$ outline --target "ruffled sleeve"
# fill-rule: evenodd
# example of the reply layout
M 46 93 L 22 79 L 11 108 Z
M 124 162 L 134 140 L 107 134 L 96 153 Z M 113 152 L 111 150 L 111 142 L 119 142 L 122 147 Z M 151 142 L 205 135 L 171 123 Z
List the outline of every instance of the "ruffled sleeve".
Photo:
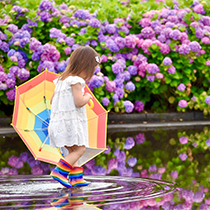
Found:
M 85 85 L 85 80 L 83 78 L 76 76 L 70 76 L 66 78 L 65 81 L 68 85 L 73 85 L 79 83 L 81 83 L 82 87 L 86 86 Z
M 53 83 L 56 85 L 58 81 L 58 79 L 57 77 L 54 81 L 53 79 Z

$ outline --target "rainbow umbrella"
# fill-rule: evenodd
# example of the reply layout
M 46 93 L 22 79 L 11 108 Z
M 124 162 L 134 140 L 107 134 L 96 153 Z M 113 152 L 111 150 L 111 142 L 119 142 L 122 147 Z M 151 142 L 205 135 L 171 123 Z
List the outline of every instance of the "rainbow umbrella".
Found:
M 13 116 L 12 125 L 16 131 L 22 139 L 36 160 L 38 160 L 54 164 L 57 164 L 59 160 L 63 157 L 59 149 L 54 147 L 50 146 L 50 141 L 48 131 L 48 127 L 50 119 L 51 107 L 50 101 L 55 87 L 53 80 L 57 78 L 59 75 L 46 70 L 41 73 L 35 77 L 21 85 L 16 88 L 16 93 Z M 93 96 L 92 103 L 88 103 L 86 106 L 88 120 L 89 146 L 83 156 L 78 161 L 80 166 L 96 156 L 102 152 L 106 149 L 107 116 L 107 111 L 103 107 L 98 101 L 86 85 L 85 91 L 90 93 Z

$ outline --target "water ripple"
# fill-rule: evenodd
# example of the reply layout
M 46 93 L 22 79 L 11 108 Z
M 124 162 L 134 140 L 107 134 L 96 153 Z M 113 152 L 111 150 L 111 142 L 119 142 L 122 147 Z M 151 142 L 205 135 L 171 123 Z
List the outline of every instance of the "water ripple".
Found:
M 159 197 L 163 197 L 176 191 L 174 183 L 157 180 L 141 178 L 110 176 L 83 176 L 86 180 L 92 182 L 89 186 L 78 188 L 73 188 L 69 189 L 65 188 L 57 182 L 51 179 L 51 177 L 46 175 L 38 176 L 30 175 L 26 176 L 22 176 L 0 176 L 0 209 L 27 209 L 29 208 L 38 209 L 96 209 L 111 206 L 115 206 Z

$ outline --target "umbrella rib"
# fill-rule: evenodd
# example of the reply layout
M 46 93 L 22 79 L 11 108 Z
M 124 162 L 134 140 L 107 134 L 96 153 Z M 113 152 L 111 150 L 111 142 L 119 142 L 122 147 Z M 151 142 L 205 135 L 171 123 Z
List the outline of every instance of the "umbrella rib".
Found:
M 39 151 L 40 153 L 42 149 L 45 144 L 46 141 L 48 140 L 49 134 L 48 134 L 42 144 L 40 148 L 39 147 Z
M 21 97 L 21 96 L 20 94 L 20 98 L 27 110 L 40 120 L 41 122 L 47 126 L 48 126 L 48 123 L 40 117 L 37 115 L 31 110 L 29 109 L 31 108 L 27 107 L 25 103 Z
M 16 127 L 17 129 L 28 132 L 33 131 L 40 131 L 49 130 L 47 128 L 33 129 L 24 129 Z
M 46 96 L 45 97 L 46 93 L 46 74 L 45 72 L 45 76 L 44 89 L 44 101 L 47 111 L 48 119 L 50 119 L 50 115 L 49 110 L 47 105 Z

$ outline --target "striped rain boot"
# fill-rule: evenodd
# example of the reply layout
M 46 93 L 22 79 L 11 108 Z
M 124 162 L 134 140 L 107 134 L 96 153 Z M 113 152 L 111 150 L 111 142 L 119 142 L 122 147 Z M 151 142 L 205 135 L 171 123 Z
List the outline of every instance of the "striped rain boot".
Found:
M 69 182 L 71 183 L 72 187 L 79 187 L 86 186 L 90 184 L 90 182 L 86 182 L 83 178 L 83 168 L 81 167 L 73 167 L 70 172 L 69 177 Z
M 72 166 L 67 162 L 63 159 L 60 159 L 60 160 L 56 167 L 51 173 L 51 177 L 59 182 L 64 186 L 68 188 L 71 188 L 72 186 L 68 179 L 69 174 L 72 168 Z

